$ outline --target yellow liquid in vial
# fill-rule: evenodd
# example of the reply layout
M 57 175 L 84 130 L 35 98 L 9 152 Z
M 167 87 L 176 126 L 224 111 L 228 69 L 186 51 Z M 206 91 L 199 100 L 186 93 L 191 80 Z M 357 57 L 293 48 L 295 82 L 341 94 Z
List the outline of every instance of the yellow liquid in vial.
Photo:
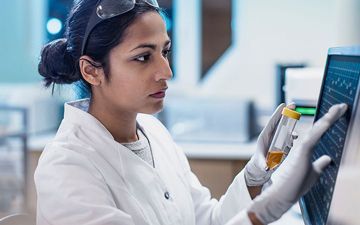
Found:
M 266 160 L 268 169 L 272 169 L 279 165 L 285 153 L 281 151 L 269 151 L 267 155 L 267 156 Z

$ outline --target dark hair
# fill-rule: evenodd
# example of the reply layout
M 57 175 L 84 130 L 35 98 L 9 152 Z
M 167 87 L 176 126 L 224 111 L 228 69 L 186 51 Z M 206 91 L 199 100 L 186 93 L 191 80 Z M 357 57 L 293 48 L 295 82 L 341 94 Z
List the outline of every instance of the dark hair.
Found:
M 70 84 L 76 82 L 79 88 L 88 93 L 79 97 L 89 96 L 91 92 L 91 86 L 82 77 L 79 66 L 79 59 L 81 56 L 81 50 L 83 39 L 88 21 L 92 12 L 97 4 L 98 0 L 81 0 L 75 1 L 67 20 L 65 37 L 61 39 L 55 40 L 45 45 L 41 52 L 41 58 L 38 67 L 39 74 L 44 77 L 44 84 L 47 88 L 52 84 Z M 103 67 L 107 77 L 108 75 L 108 55 L 111 49 L 120 43 L 126 30 L 135 20 L 139 16 L 144 13 L 151 11 L 158 12 L 160 15 L 160 10 L 145 3 L 137 3 L 133 10 L 121 15 L 103 21 L 94 28 L 89 37 L 86 48 L 86 54 Z

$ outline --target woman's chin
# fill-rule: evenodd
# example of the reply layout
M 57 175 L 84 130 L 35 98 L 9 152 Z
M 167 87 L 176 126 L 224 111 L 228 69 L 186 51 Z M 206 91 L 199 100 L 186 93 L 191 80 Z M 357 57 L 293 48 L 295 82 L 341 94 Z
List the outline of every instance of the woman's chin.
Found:
M 140 113 L 149 114 L 153 115 L 154 114 L 158 113 L 162 111 L 164 107 L 163 101 L 162 101 L 158 103 L 153 105 L 150 107 L 148 107 L 140 112 Z

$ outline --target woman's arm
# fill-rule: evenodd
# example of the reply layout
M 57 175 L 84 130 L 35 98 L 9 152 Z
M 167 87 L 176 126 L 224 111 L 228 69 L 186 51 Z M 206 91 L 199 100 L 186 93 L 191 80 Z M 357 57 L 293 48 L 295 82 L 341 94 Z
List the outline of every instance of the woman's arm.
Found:
M 248 208 L 252 201 L 244 176 L 244 171 L 240 172 L 236 177 L 224 195 L 218 201 L 212 198 L 209 190 L 201 184 L 195 174 L 191 170 L 187 159 L 184 153 L 180 147 L 176 146 L 177 150 L 177 154 L 184 172 L 186 181 L 189 186 L 189 190 L 193 201 L 196 218 L 196 225 L 203 225 L 208 224 L 221 225 L 225 224 L 241 211 L 245 212 L 240 219 L 244 220 L 244 224 L 251 224 L 248 219 L 245 209 Z M 257 192 L 254 188 L 254 197 Z

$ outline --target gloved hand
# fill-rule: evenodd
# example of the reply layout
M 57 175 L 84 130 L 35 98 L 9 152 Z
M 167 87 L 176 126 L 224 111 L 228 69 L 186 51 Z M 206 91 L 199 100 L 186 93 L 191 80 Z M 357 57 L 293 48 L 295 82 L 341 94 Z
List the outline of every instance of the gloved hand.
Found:
M 315 162 L 311 163 L 311 159 L 313 148 L 327 129 L 347 111 L 347 104 L 339 104 L 331 107 L 328 113 L 326 114 L 315 123 L 311 130 L 298 145 L 289 154 L 287 158 L 280 167 L 280 171 L 278 171 L 278 179 L 267 189 L 254 199 L 248 210 L 250 216 L 255 215 L 258 220 L 263 224 L 268 224 L 280 218 L 293 204 L 297 202 L 300 197 L 306 193 L 317 180 L 324 169 L 331 161 L 330 157 L 325 155 L 316 160 Z
M 282 111 L 286 104 L 280 104 L 277 108 L 273 114 L 265 127 L 260 134 L 257 141 L 257 145 L 255 154 L 251 157 L 250 161 L 246 164 L 244 172 L 245 179 L 247 186 L 261 186 L 267 182 L 270 178 L 272 174 L 275 170 L 266 171 L 267 166 L 266 163 L 266 156 L 269 149 L 270 145 L 278 124 L 280 120 L 282 115 Z M 288 148 L 292 148 L 293 140 L 297 137 L 295 133 L 292 138 L 288 144 Z M 293 109 L 295 108 L 295 104 L 290 104 L 286 107 Z

